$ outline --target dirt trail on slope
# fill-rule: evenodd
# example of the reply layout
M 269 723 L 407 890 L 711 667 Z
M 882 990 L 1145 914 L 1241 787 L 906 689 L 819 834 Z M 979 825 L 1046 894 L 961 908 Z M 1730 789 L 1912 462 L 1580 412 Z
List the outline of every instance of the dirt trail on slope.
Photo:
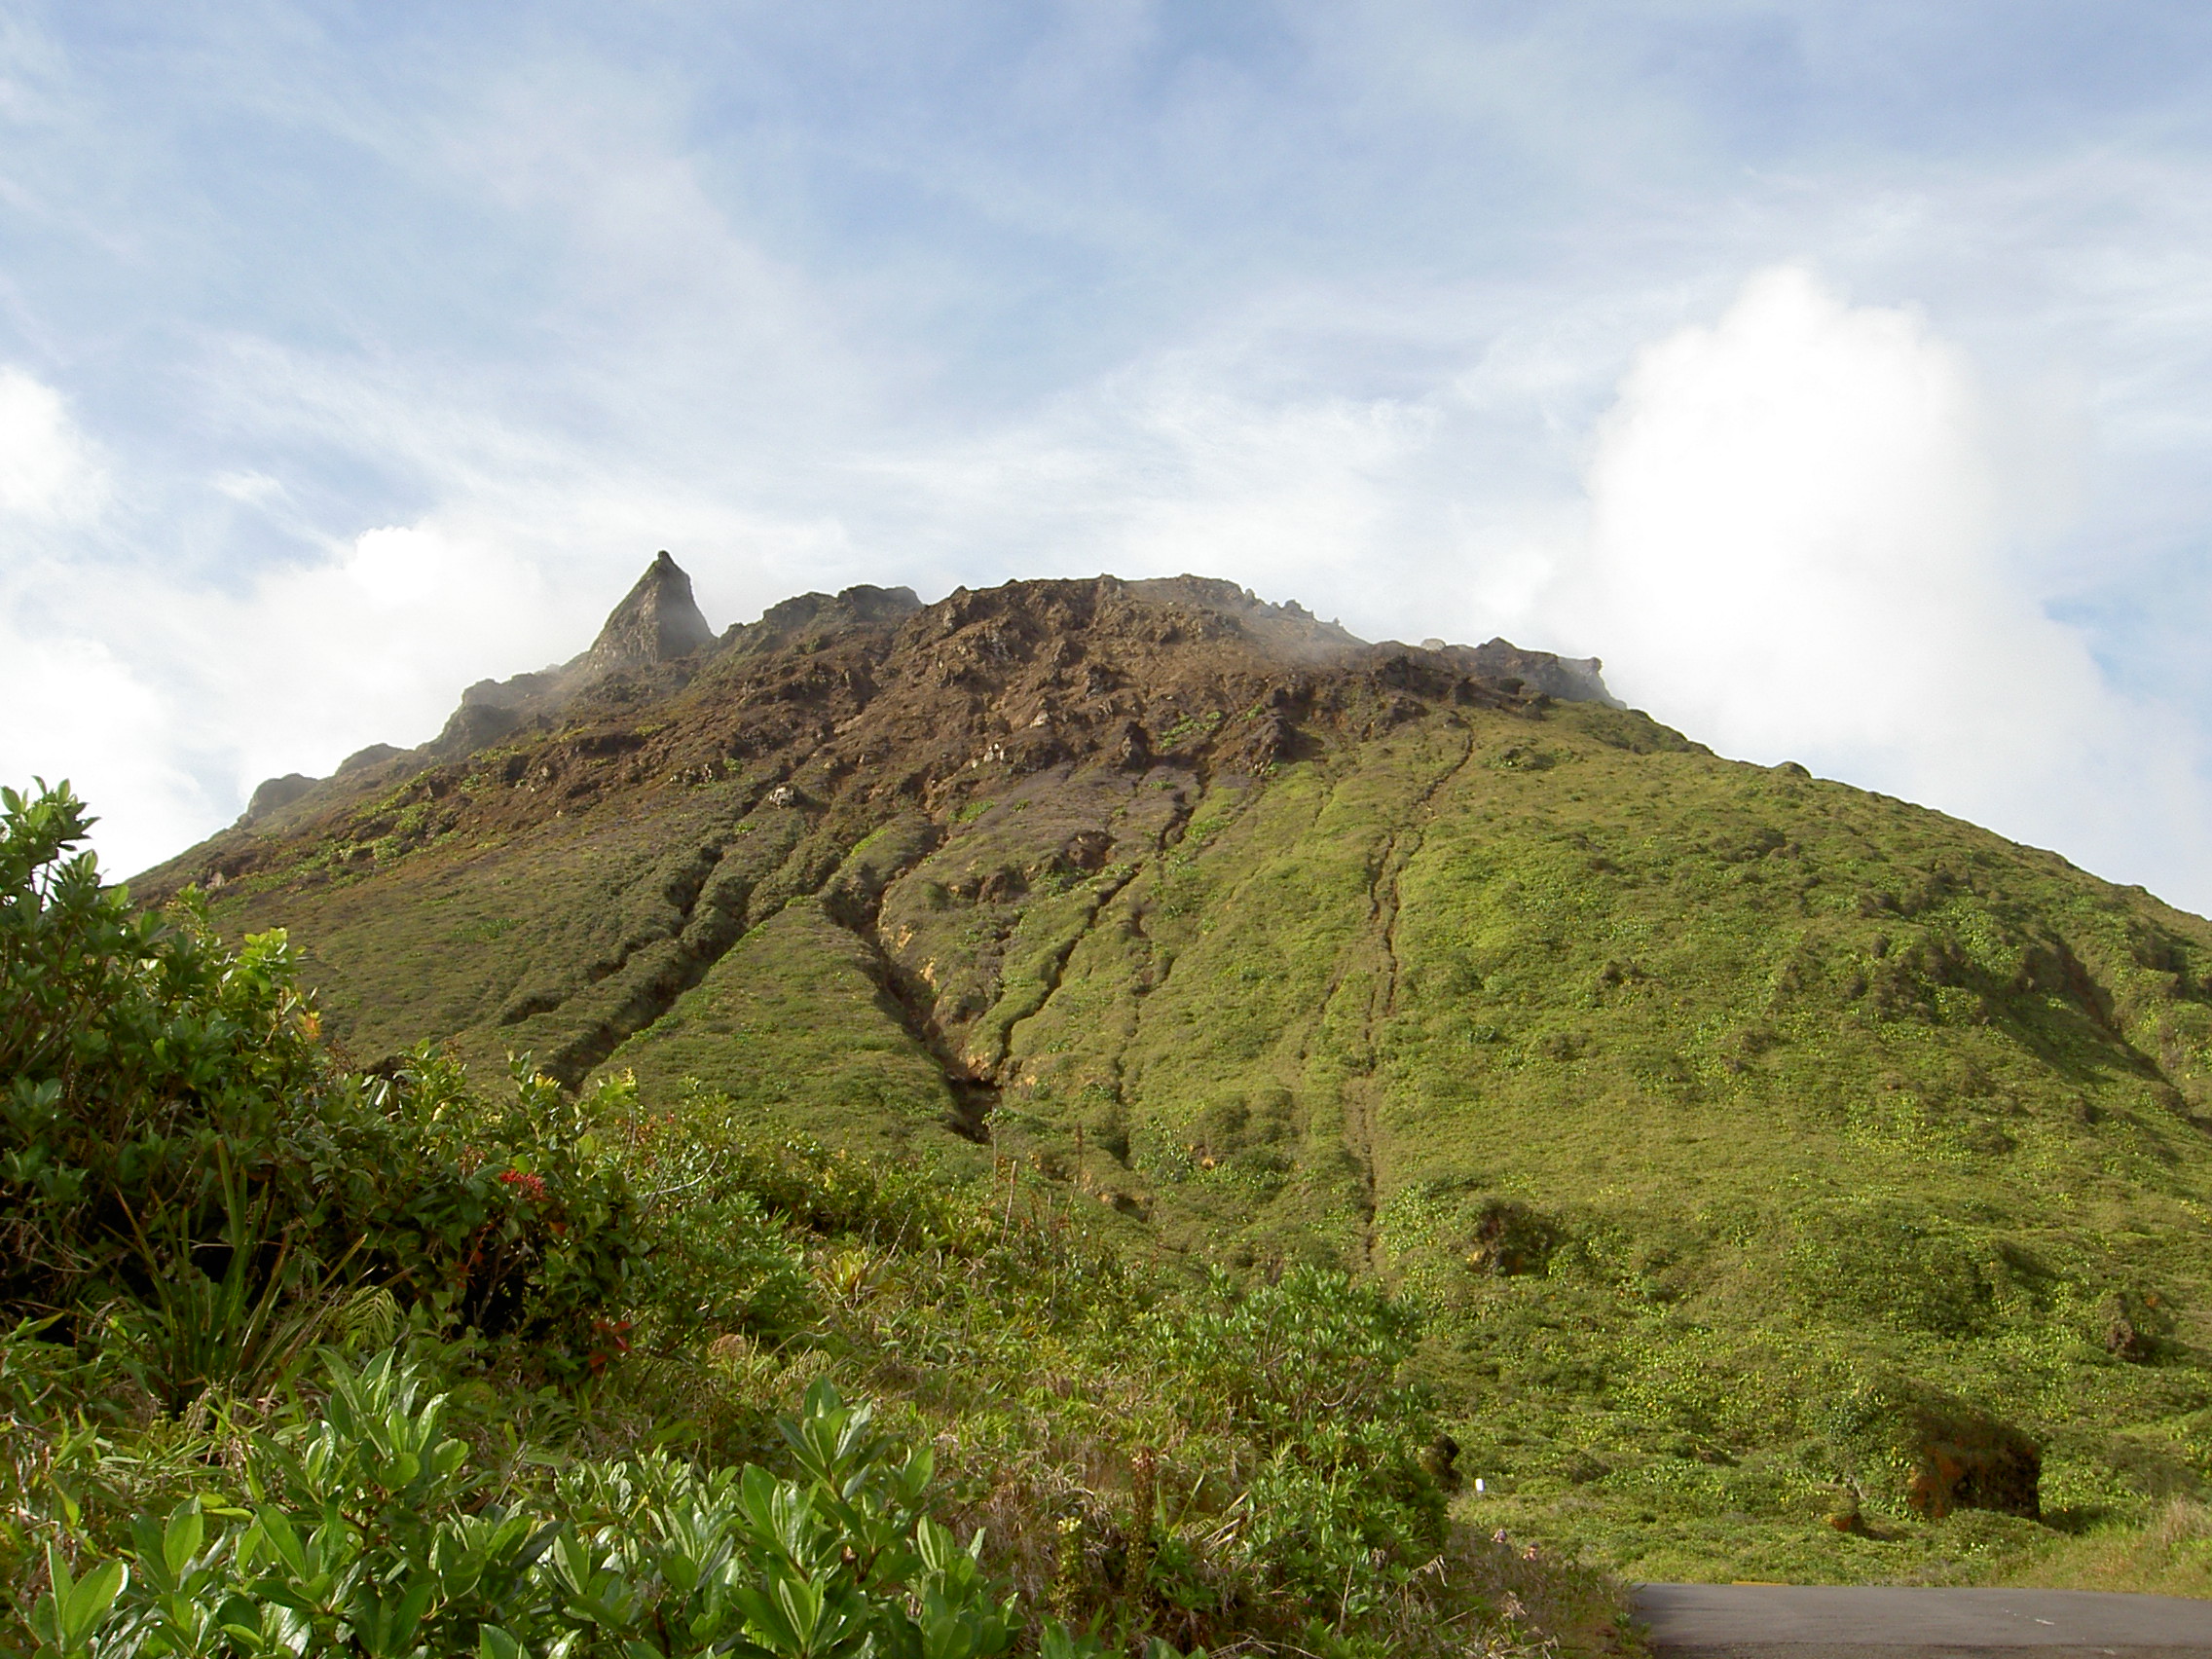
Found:
M 1421 848 L 1437 795 L 1461 775 L 1475 754 L 1474 734 L 1467 732 L 1459 756 L 1443 769 L 1413 800 L 1405 828 L 1386 833 L 1369 886 L 1368 942 L 1373 954 L 1367 977 L 1367 999 L 1360 1017 L 1359 1067 L 1346 1082 L 1343 1096 L 1345 1142 L 1362 1170 L 1364 1224 L 1361 1258 L 1370 1271 L 1380 1272 L 1378 1217 L 1377 1126 L 1384 1101 L 1378 1044 L 1397 1006 L 1402 973 L 1395 942 L 1402 904 L 1400 886 L 1403 874 Z M 1339 986 L 1351 978 L 1341 975 Z

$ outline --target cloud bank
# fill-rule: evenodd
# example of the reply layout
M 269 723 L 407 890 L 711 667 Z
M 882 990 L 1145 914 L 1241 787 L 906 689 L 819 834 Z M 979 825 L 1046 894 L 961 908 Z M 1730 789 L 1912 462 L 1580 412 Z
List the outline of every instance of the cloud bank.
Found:
M 95 511 L 104 486 L 100 466 L 56 391 L 20 368 L 0 367 L 0 518 L 43 525 L 80 521 Z
M 1615 689 L 1728 755 L 1771 762 L 1794 757 L 1825 773 L 1939 807 L 2203 905 L 2212 896 L 2212 840 L 2196 739 L 2177 712 L 2116 690 L 2079 629 L 2054 619 L 2037 588 L 2038 550 L 2057 529 L 2050 479 L 2074 460 L 1985 390 L 1966 356 L 1909 310 L 1850 306 L 1801 267 L 1759 272 L 1716 324 L 1684 328 L 1641 352 L 1594 437 L 1587 543 L 1567 553 L 1541 609 L 1551 623 L 1600 643 Z

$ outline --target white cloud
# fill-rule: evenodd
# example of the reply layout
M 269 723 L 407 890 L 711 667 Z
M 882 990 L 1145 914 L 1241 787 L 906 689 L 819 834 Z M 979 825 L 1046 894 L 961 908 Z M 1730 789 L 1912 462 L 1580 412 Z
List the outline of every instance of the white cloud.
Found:
M 1463 365 L 1453 375 L 1364 398 L 1279 370 L 1311 347 L 1300 308 L 1196 347 L 1159 352 L 992 429 L 897 445 L 884 434 L 819 457 L 781 497 L 751 463 L 701 472 L 683 453 L 596 455 L 587 445 L 412 384 L 253 348 L 261 394 L 307 429 L 350 430 L 420 465 L 435 504 L 218 590 L 193 570 L 94 554 L 21 566 L 0 591 L 1 777 L 68 773 L 103 815 L 102 861 L 121 873 L 159 861 L 228 819 L 262 776 L 323 772 L 363 744 L 428 739 L 468 682 L 571 656 L 656 546 L 678 552 L 718 627 L 801 588 L 909 580 L 931 597 L 955 583 L 1051 573 L 1205 571 L 1305 602 L 1369 635 L 1512 635 L 1523 643 L 1604 654 L 1617 689 L 1727 754 L 1804 760 L 1825 773 L 1938 805 L 2202 907 L 2212 901 L 2204 793 L 2191 767 L 2201 738 L 2187 720 L 2115 692 L 2080 635 L 2038 603 L 2068 574 L 2040 565 L 2077 427 L 2047 410 L 2000 410 L 1965 356 L 1913 313 L 1847 305 L 1799 269 L 1761 273 L 1716 324 L 1669 335 L 1640 355 L 1593 435 L 1585 387 L 1635 316 L 1556 329 L 1422 323 Z M 247 510 L 290 511 L 287 480 L 242 468 L 205 486 Z M 1588 457 L 1586 500 L 1572 498 L 1576 442 Z
M 218 494 L 243 505 L 260 506 L 283 502 L 287 493 L 279 480 L 264 472 L 249 469 L 219 474 L 211 480 L 212 487 Z
M 67 780 L 102 822 L 93 830 L 103 869 L 117 875 L 151 865 L 206 832 L 213 815 L 210 802 L 182 760 L 177 739 L 177 706 L 139 672 L 99 642 L 23 628 L 0 612 L 0 706 L 8 712 L 0 726 L 0 780 L 20 790 L 39 777 L 53 785 Z
M 1369 571 L 1400 507 L 1392 484 L 1426 444 L 1429 416 L 1418 406 L 1386 400 L 1253 398 L 1227 383 L 1215 364 L 1169 359 L 1112 379 L 1037 419 L 972 442 L 930 446 L 877 470 L 912 493 L 912 514 L 935 525 L 951 547 L 988 545 L 1008 577 L 1112 571 L 1128 577 L 1188 571 L 1230 578 L 1322 604 Z M 966 568 L 946 580 L 978 580 L 970 552 Z
M 1377 15 L 1293 5 L 1281 25 L 1303 61 L 1244 54 L 1149 5 L 1075 7 L 1063 30 L 914 23 L 894 7 L 870 29 L 440 30 L 372 65 L 294 6 L 213 29 L 203 76 L 154 54 L 139 84 L 0 28 L 0 121 L 15 121 L 0 199 L 27 229 L 0 289 L 16 355 L 82 365 L 67 401 L 103 412 L 95 447 L 39 380 L 0 371 L 0 777 L 39 767 L 88 780 L 113 865 L 134 868 L 218 827 L 259 778 L 432 733 L 464 682 L 571 655 L 656 546 L 677 552 L 718 625 L 803 588 L 1198 570 L 1300 600 L 1370 636 L 1445 634 L 1605 654 L 1618 683 L 1701 738 L 1938 802 L 2205 905 L 2196 721 L 2120 699 L 2044 600 L 2073 600 L 2136 685 L 2203 684 L 2201 546 L 2209 176 L 2192 143 L 1837 152 L 1735 121 L 1736 69 L 1713 108 L 1653 68 L 1646 30 L 1480 23 L 1420 0 Z M 2003 412 L 1948 339 L 2018 379 L 2078 368 L 2099 421 L 2093 563 L 2046 537 L 2082 434 Z M 1649 351 L 1600 435 L 1590 429 L 1636 344 L 1722 308 L 1742 273 L 1796 249 L 1874 294 L 1924 296 L 1939 327 L 1770 275 L 1719 323 Z M 267 168 L 206 164 L 206 132 L 258 132 Z
M 376 741 L 415 744 L 433 736 L 468 678 L 539 666 L 582 647 L 543 571 L 510 545 L 431 523 L 371 530 L 319 563 L 275 570 L 228 593 L 145 563 L 42 561 L 13 571 L 0 609 L 0 779 L 68 778 L 102 821 L 93 837 L 104 869 L 121 877 L 165 860 L 234 817 L 258 780 L 295 770 L 325 775 L 346 754 Z
M 95 526 L 106 496 L 105 479 L 94 452 L 55 389 L 19 367 L 0 366 L 0 780 L 20 789 L 39 776 L 54 784 L 67 779 L 98 814 L 105 801 L 129 801 L 123 843 L 147 851 L 187 841 L 206 821 L 206 804 L 168 742 L 169 705 L 147 678 L 108 645 L 86 635 L 79 624 L 98 607 L 92 592 L 77 603 L 52 604 L 54 582 L 68 583 L 67 566 L 52 549 Z
M 553 635 L 544 576 L 509 549 L 428 525 L 371 529 L 325 563 L 271 572 L 237 598 L 172 595 L 186 609 L 175 635 L 201 643 L 205 655 L 173 666 L 195 682 L 196 700 L 218 711 L 226 778 L 241 793 L 260 778 L 293 770 L 325 773 L 348 753 L 376 741 L 417 743 L 431 737 L 457 701 L 466 663 L 538 667 L 551 652 L 532 646 Z
M 0 523 L 9 518 L 44 523 L 73 522 L 87 519 L 97 510 L 104 486 L 100 467 L 56 392 L 28 372 L 10 366 L 0 368 Z
M 1911 312 L 1847 305 L 1801 268 L 1760 272 L 1715 326 L 1684 328 L 1641 354 L 1600 428 L 1589 471 L 1591 524 L 1586 549 L 1564 560 L 1544 613 L 1601 643 L 1615 690 L 1726 753 L 1768 762 L 1794 756 L 1822 771 L 1943 808 L 2032 842 L 2060 846 L 2104 875 L 2151 882 L 2183 903 L 2212 903 L 2212 843 L 2194 736 L 2173 712 L 2123 697 L 2107 682 L 2081 633 L 2046 613 L 2019 550 L 2048 530 L 2050 458 L 2032 439 L 2068 429 L 2062 421 L 2003 419 L 1963 355 Z

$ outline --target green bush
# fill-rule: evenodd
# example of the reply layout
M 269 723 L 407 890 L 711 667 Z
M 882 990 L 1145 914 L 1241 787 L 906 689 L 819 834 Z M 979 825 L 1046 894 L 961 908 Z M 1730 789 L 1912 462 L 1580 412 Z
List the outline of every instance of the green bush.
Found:
M 651 1245 L 620 1150 L 606 1132 L 606 1119 L 623 1103 L 618 1085 L 572 1098 L 523 1060 L 515 1065 L 508 1088 L 489 1098 L 476 1092 L 460 1064 L 424 1049 L 391 1080 L 345 1080 L 318 1104 L 338 1157 L 323 1173 L 323 1190 L 349 1189 L 337 1220 L 352 1232 L 378 1279 L 444 1309 L 483 1335 L 523 1340 L 557 1367 L 600 1369 L 624 1344 L 623 1309 L 642 1287 Z
M 60 1317 L 55 1333 L 116 1347 L 163 1406 L 179 1411 L 212 1382 L 279 1375 L 359 1285 L 370 1284 L 489 1335 L 527 1341 L 545 1367 L 577 1371 L 601 1365 L 624 1341 L 619 1306 L 648 1250 L 619 1156 L 596 1130 L 608 1099 L 572 1100 L 523 1064 L 500 1099 L 479 1099 L 459 1067 L 424 1050 L 389 1079 L 347 1073 L 329 1059 L 282 933 L 252 936 L 235 950 L 214 938 L 193 894 L 159 916 L 132 913 L 126 889 L 102 887 L 92 854 L 74 851 L 92 822 L 65 784 L 29 796 L 0 789 L 0 1311 Z
M 634 1083 L 625 1078 L 601 1085 L 596 1109 L 599 1133 L 616 1151 L 637 1203 L 649 1253 L 649 1281 L 636 1285 L 641 1338 L 657 1350 L 735 1333 L 778 1341 L 796 1336 L 817 1320 L 820 1310 L 799 1239 L 825 1212 L 852 1215 L 856 1183 L 871 1190 L 885 1178 L 804 1142 L 758 1145 L 734 1120 L 725 1099 L 697 1098 L 675 1110 L 642 1111 Z M 886 1206 L 859 1204 L 863 1216 L 880 1214 Z
M 226 1192 L 225 1166 L 249 1186 L 268 1187 L 266 1164 L 291 1162 L 287 1210 L 302 1207 L 300 1161 L 281 1158 L 298 1100 L 321 1083 L 312 1012 L 295 988 L 282 935 L 258 935 L 233 953 L 208 939 L 189 903 L 166 917 L 132 914 L 125 890 L 101 887 L 92 855 L 72 852 L 92 822 L 65 784 L 30 797 L 0 789 L 0 1193 L 9 1248 L 0 1251 L 0 1292 L 15 1306 L 61 1307 L 76 1296 L 145 1284 L 151 1233 L 185 1250 L 221 1230 L 236 1194 Z
M 14 1651 L 42 1658 L 161 1659 L 477 1654 L 482 1659 L 521 1659 L 528 1654 L 650 1656 L 735 1654 L 754 1659 L 993 1659 L 1013 1649 L 1022 1616 L 979 1565 L 980 1535 L 965 1544 L 919 1509 L 933 1467 L 926 1449 L 902 1454 L 871 1430 L 871 1413 L 820 1381 L 782 1429 L 798 1477 L 780 1480 L 756 1465 L 700 1471 L 663 1454 L 568 1466 L 546 1490 L 502 1491 L 443 1427 L 443 1396 L 424 1397 L 420 1373 L 389 1350 L 361 1366 L 333 1361 L 322 1415 L 249 1437 L 242 1495 L 188 1497 L 164 1519 L 140 1518 L 122 1556 L 69 1566 L 64 1542 L 48 1547 L 48 1584 L 7 1637 Z M 1098 1653 L 1097 1645 L 1048 1624 L 1045 1650 L 1059 1659 Z
M 1401 1376 L 1421 1333 L 1419 1311 L 1336 1271 L 1304 1267 L 1245 1290 L 1216 1269 L 1202 1292 L 1164 1301 L 1146 1321 L 1147 1352 L 1192 1431 L 1241 1442 L 1256 1455 L 1256 1468 L 1235 1499 L 1235 1555 L 1258 1571 L 1269 1590 L 1299 1605 L 1333 1604 L 1338 1621 L 1358 1619 L 1392 1599 L 1445 1546 L 1446 1493 L 1420 1456 L 1437 1431 L 1425 1391 Z M 1172 1572 L 1171 1559 L 1154 1567 L 1156 1578 Z
M 1414 1350 L 1422 1327 L 1418 1310 L 1335 1270 L 1303 1266 L 1287 1270 L 1277 1281 L 1242 1288 L 1222 1270 L 1212 1270 L 1204 1295 L 1169 1302 L 1153 1314 L 1148 1333 L 1159 1359 L 1187 1388 L 1188 1409 L 1199 1424 L 1252 1433 L 1265 1445 L 1275 1446 L 1321 1423 L 1344 1425 L 1390 1419 L 1419 1407 L 1420 1396 L 1398 1382 L 1398 1369 Z

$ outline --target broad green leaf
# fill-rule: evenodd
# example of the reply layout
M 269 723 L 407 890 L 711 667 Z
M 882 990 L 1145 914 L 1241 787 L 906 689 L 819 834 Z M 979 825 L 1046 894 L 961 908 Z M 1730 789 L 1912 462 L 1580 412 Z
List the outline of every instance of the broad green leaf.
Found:
M 162 1555 L 170 1582 L 181 1583 L 186 1571 L 199 1553 L 204 1538 L 205 1526 L 196 1497 L 179 1506 L 171 1515 L 164 1533 Z
M 67 1653 L 86 1645 L 106 1617 L 127 1581 L 129 1573 L 122 1560 L 109 1560 L 96 1567 L 63 1596 L 58 1597 L 61 1645 Z

